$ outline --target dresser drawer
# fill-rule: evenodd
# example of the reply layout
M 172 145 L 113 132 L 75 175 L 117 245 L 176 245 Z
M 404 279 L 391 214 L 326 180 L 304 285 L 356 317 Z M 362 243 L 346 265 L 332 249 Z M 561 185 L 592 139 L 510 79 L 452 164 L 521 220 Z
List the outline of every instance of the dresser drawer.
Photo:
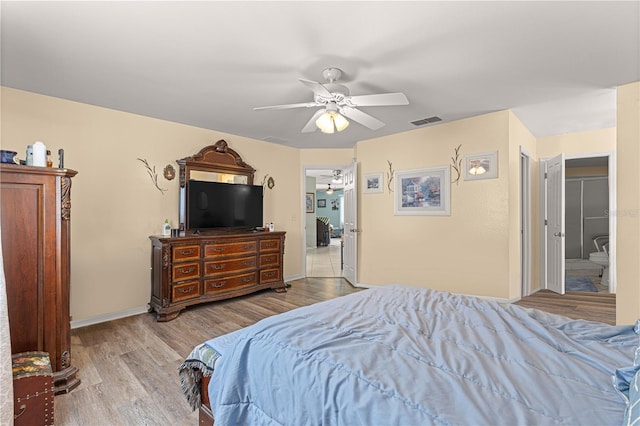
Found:
M 266 251 L 280 251 L 280 245 L 281 243 L 280 239 L 263 239 L 265 240 L 260 240 L 260 248 L 261 252 Z
M 195 298 L 200 296 L 200 281 L 190 281 L 185 283 L 175 284 L 172 287 L 172 302 L 176 302 L 189 299 Z
M 260 273 L 260 283 L 272 282 L 273 281 L 280 281 L 281 279 L 280 269 L 276 269 L 271 269 L 261 270 Z
M 250 257 L 246 257 L 223 260 L 213 260 L 204 262 L 204 272 L 205 276 L 208 276 L 233 273 L 238 273 L 252 270 L 256 268 L 256 259 L 255 255 Z
M 280 253 L 269 253 L 267 254 L 261 254 L 260 257 L 260 267 L 279 266 L 280 264 Z
M 257 282 L 257 276 L 256 272 L 252 272 L 252 273 L 229 277 L 225 277 L 216 279 L 209 279 L 205 280 L 205 294 L 213 293 L 227 289 L 239 287 L 256 284 Z
M 187 262 L 173 265 L 172 272 L 172 281 L 180 281 L 193 278 L 199 278 L 200 274 L 200 262 Z
M 190 245 L 186 246 L 177 246 L 173 247 L 172 252 L 173 250 L 172 257 L 173 261 L 180 261 L 192 259 L 198 259 L 200 256 L 200 245 Z
M 215 243 L 205 244 L 204 251 L 205 258 L 220 256 L 222 255 L 251 254 L 257 252 L 257 246 L 256 241 L 239 241 L 241 242 L 221 243 Z

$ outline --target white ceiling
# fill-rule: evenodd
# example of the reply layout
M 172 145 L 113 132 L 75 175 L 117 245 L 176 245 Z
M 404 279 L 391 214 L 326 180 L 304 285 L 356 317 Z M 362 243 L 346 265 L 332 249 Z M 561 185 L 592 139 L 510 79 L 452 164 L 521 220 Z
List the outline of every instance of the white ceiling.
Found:
M 300 148 L 351 147 L 358 141 L 416 129 L 411 121 L 438 115 L 445 122 L 511 108 L 537 137 L 615 126 L 615 86 L 640 80 L 640 1 L 472 2 L 413 1 L 409 2 L 319 1 L 280 2 L 208 1 L 186 2 L 24 2 L 2 1 L 0 5 L 1 27 L 1 85 L 24 90 Z M 361 108 L 387 124 L 375 132 L 354 123 L 338 135 L 299 132 L 316 110 L 304 108 L 284 110 L 254 111 L 252 107 L 312 101 L 312 92 L 297 80 L 301 78 L 322 82 L 321 71 L 328 66 L 341 68 L 345 74 L 341 81 L 355 95 L 403 91 L 411 101 L 409 106 Z

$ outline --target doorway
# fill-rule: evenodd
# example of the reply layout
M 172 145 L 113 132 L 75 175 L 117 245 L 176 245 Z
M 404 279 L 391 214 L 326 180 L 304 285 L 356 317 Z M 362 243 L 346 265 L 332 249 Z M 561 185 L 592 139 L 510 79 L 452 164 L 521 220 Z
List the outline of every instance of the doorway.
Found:
M 344 178 L 343 171 L 347 166 L 335 166 L 321 166 L 305 168 L 305 193 L 307 197 L 312 199 L 312 207 L 307 206 L 305 218 L 305 277 L 343 277 L 343 250 L 342 241 L 344 226 Z
M 567 292 L 577 287 L 580 291 L 601 292 L 609 292 L 609 270 L 608 266 L 609 240 L 609 184 L 608 157 L 603 157 L 566 159 L 565 164 L 565 285 Z
M 592 154 L 561 155 L 552 159 L 541 159 L 541 196 L 540 201 L 541 223 L 540 242 L 542 287 L 564 294 L 565 291 L 597 292 L 615 293 L 615 268 L 609 268 L 608 264 L 615 265 L 615 233 L 616 225 L 615 216 L 608 214 L 615 209 L 616 202 L 615 198 L 616 190 L 615 153 L 597 153 Z M 560 173 L 555 173 L 552 165 L 560 158 Z M 553 176 L 561 176 L 561 179 L 552 179 Z M 600 254 L 592 255 L 600 250 Z

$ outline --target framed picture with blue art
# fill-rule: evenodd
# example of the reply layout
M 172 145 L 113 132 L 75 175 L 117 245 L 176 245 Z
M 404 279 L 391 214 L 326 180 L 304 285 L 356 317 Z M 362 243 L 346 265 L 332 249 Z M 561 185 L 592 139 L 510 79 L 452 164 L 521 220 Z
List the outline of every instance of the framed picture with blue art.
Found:
M 441 215 L 446 216 L 450 215 L 450 165 L 401 171 L 394 172 L 395 189 L 394 194 L 394 215 Z
M 317 207 L 320 208 L 326 208 L 326 199 L 318 199 L 317 202 Z
M 306 195 L 305 203 L 306 209 L 306 213 L 314 213 L 315 211 L 315 194 L 313 193 L 307 192 Z
M 370 173 L 370 174 L 364 174 L 365 186 L 362 192 L 367 193 L 383 193 L 383 173 Z

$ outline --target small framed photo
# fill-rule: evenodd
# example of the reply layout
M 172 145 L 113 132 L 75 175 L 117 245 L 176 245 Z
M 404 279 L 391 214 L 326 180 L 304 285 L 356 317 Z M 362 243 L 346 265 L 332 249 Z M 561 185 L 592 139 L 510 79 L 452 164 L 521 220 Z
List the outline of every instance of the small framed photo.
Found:
M 326 208 L 326 199 L 318 199 L 317 202 L 317 207 L 320 208 Z
M 383 182 L 383 173 L 371 173 L 364 175 L 364 188 L 363 193 L 384 193 Z
M 306 207 L 306 213 L 314 213 L 315 211 L 315 195 L 316 194 L 307 192 L 306 195 L 305 203 Z
M 450 215 L 450 187 L 451 183 L 450 178 L 450 165 L 402 171 L 398 171 L 394 173 L 395 184 L 394 205 L 394 211 L 395 215 L 441 215 L 446 216 Z
M 464 180 L 473 180 L 492 179 L 498 177 L 498 151 L 493 151 L 491 152 L 473 154 L 464 155 Z

